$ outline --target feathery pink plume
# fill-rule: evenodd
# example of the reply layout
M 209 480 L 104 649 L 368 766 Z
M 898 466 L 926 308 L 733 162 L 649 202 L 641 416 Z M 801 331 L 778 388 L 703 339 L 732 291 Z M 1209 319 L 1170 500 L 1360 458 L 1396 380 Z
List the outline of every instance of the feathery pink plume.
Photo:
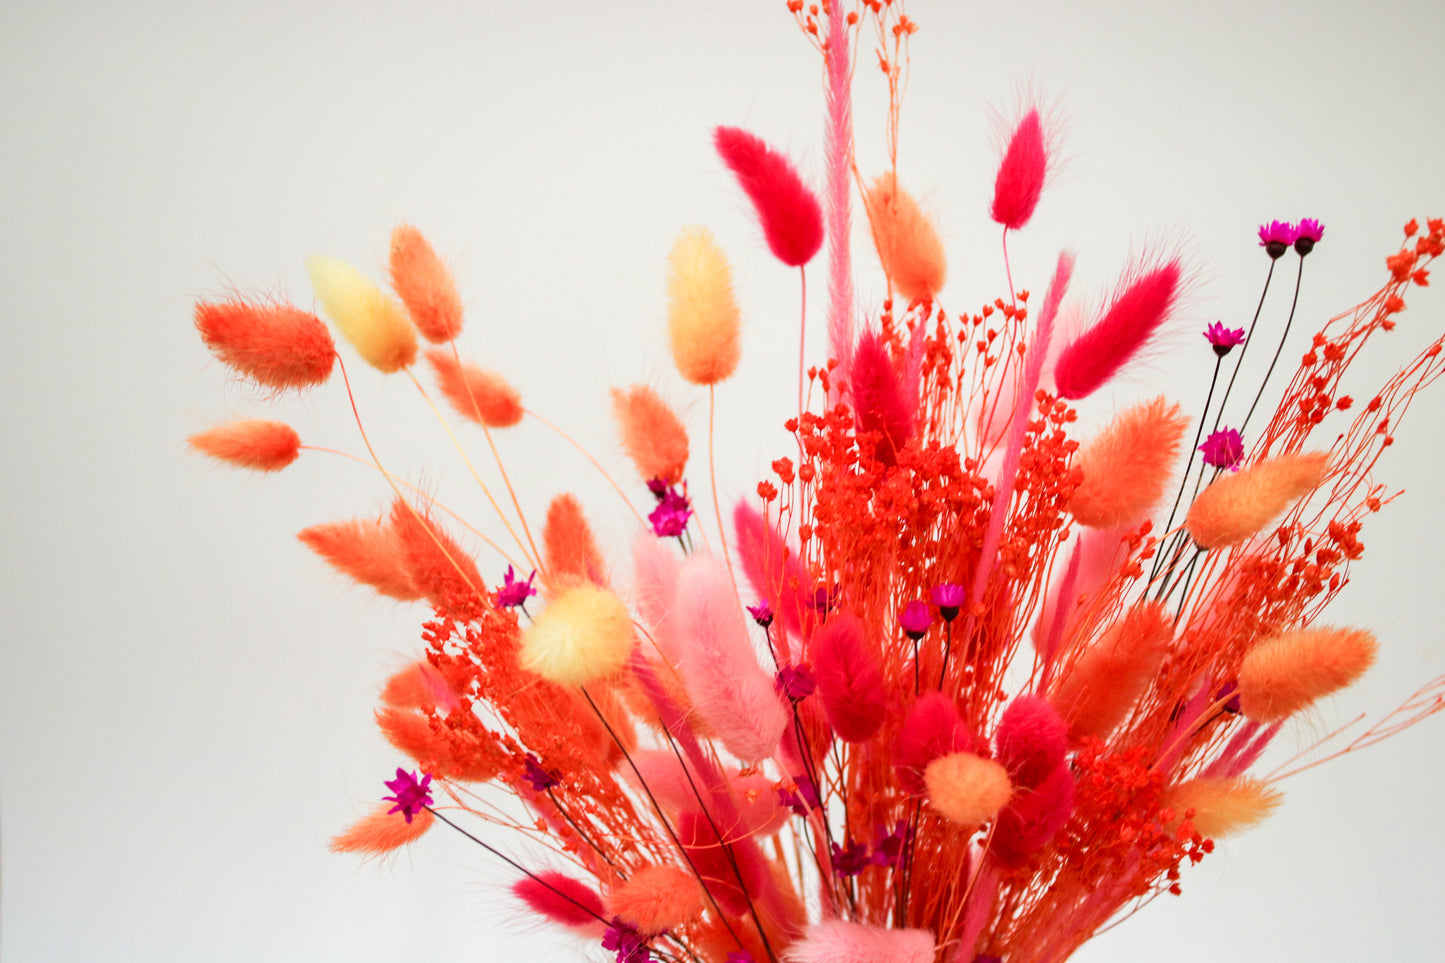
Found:
M 714 145 L 724 162 L 734 174 L 754 205 L 770 249 L 785 264 L 796 268 L 804 265 L 815 255 L 824 240 L 821 206 L 787 158 L 754 135 L 739 128 L 720 126 L 714 130 Z
M 392 233 L 389 260 L 390 274 L 393 288 L 405 306 L 419 332 L 432 343 L 445 343 L 457 337 L 463 326 L 463 309 L 453 276 L 448 268 L 418 229 L 408 224 L 401 224 Z
M 262 385 L 277 390 L 308 388 L 323 383 L 330 375 L 336 355 L 335 343 L 325 325 L 316 315 L 287 304 L 269 304 L 232 300 L 224 302 L 197 302 L 194 311 L 194 324 L 206 345 L 218 359 Z
M 895 738 L 892 759 L 900 787 L 910 794 L 922 793 L 924 789 L 924 770 L 934 759 L 957 752 L 975 752 L 978 748 L 975 737 L 967 725 L 953 700 L 943 692 L 933 692 L 920 697 L 910 709 Z
M 543 870 L 517 881 L 512 887 L 513 893 L 535 912 L 553 922 L 572 927 L 586 928 L 602 924 L 604 909 L 602 899 L 591 886 L 554 870 Z
M 830 724 L 839 737 L 848 742 L 862 742 L 872 737 L 881 727 L 887 712 L 887 696 L 878 655 L 869 645 L 862 622 L 852 613 L 842 613 L 832 617 L 812 635 L 809 652 L 817 682 L 817 691 Z
M 874 456 L 880 463 L 891 466 L 895 464 L 899 453 L 914 433 L 913 411 L 890 357 L 877 333 L 866 330 L 860 337 L 854 352 L 850 381 L 856 422 L 859 430 L 876 432 L 881 435 L 876 444 Z
M 1017 866 L 1050 843 L 1072 813 L 1075 797 L 1075 780 L 1067 764 L 1061 761 L 1034 789 L 1016 791 L 1007 808 L 998 817 L 989 852 L 1005 866 Z
M 644 866 L 631 874 L 628 879 L 612 890 L 607 897 L 608 914 L 619 918 L 643 933 L 656 934 L 684 925 L 701 914 L 706 907 L 702 891 L 695 876 L 678 866 L 662 864 Z
M 1173 309 L 1181 288 L 1183 269 L 1177 256 L 1158 267 L 1146 271 L 1137 265 L 1127 273 L 1101 317 L 1061 352 L 1055 365 L 1054 377 L 1060 398 L 1078 400 L 1087 397 L 1115 376 L 1156 334 Z
M 676 614 L 682 677 L 698 713 L 711 726 L 725 749 L 749 765 L 774 754 L 791 717 L 775 689 L 774 679 L 760 667 L 727 569 L 719 562 L 697 552 L 684 563 L 678 576 L 674 605 Z
M 896 929 L 835 920 L 808 925 L 802 939 L 788 947 L 782 956 L 786 963 L 932 963 L 935 956 L 934 936 L 925 930 L 911 929 Z
M 850 238 L 851 174 L 853 142 L 851 115 L 851 63 L 845 14 L 841 4 L 828 4 L 827 9 L 828 31 L 824 52 L 827 81 L 826 99 L 827 105 L 826 151 L 827 179 L 827 230 L 829 245 L 829 356 L 839 361 L 838 377 L 831 382 L 830 404 L 837 402 L 838 388 L 847 384 L 853 343 L 853 299 Z
M 992 219 L 1010 229 L 1018 230 L 1024 227 L 1033 214 L 1043 189 L 1048 165 L 1047 152 L 1042 122 L 1038 111 L 1035 107 L 1027 112 L 1014 130 L 996 176 L 994 196 L 991 208 Z
M 645 531 L 638 534 L 633 543 L 633 593 L 638 612 L 652 642 L 652 646 L 643 643 L 648 650 L 653 648 L 669 666 L 675 667 L 679 659 L 673 606 L 680 563 L 677 555 L 660 539 L 651 533 Z
M 422 593 L 410 578 L 396 538 L 391 528 L 379 520 L 353 519 L 316 525 L 300 531 L 296 537 L 338 571 L 386 596 L 403 601 L 412 601 L 422 598 Z
M 269 472 L 287 467 L 299 457 L 300 440 L 295 430 L 283 422 L 242 418 L 190 436 L 187 442 L 195 449 L 234 466 Z
M 786 633 L 799 634 L 812 620 L 812 613 L 803 596 L 812 582 L 797 561 L 796 553 L 786 552 L 785 544 L 765 518 L 744 500 L 739 500 L 734 510 L 733 517 L 737 553 L 751 587 L 771 608 L 784 632 L 776 633 L 775 643 L 780 644 L 780 658 L 788 659 Z
M 455 611 L 458 600 L 481 598 L 484 593 L 484 582 L 473 559 L 433 520 L 423 511 L 398 498 L 394 500 L 390 515 L 391 529 L 400 548 L 400 558 L 415 589 L 436 607 L 445 611 Z
M 1058 713 L 1044 698 L 1031 695 L 1020 695 L 1013 700 L 1003 714 L 995 738 L 995 745 L 998 761 L 1007 769 L 1014 786 L 1030 789 L 1039 786 L 1050 773 L 1063 762 L 1067 748 L 1067 726 Z
M 689 455 L 689 441 L 685 426 L 673 411 L 651 387 L 639 384 L 626 389 L 613 388 L 611 392 L 613 413 L 624 449 L 644 480 L 660 479 L 669 486 L 681 482 Z

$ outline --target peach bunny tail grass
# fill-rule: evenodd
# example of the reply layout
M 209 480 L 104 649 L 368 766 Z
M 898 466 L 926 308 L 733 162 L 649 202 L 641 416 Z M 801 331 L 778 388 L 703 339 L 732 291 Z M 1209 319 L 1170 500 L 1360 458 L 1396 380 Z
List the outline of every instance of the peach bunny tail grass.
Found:
M 417 351 L 416 335 L 401 306 L 353 267 L 335 258 L 313 255 L 305 262 L 316 295 L 327 314 L 366 362 L 384 373 L 391 373 L 413 364 Z
M 1081 470 L 1082 480 L 1071 499 L 1070 510 L 1081 524 L 1095 528 L 1104 528 L 1135 524 L 1149 514 L 1159 503 L 1165 494 L 1190 420 L 1179 407 L 1160 397 L 1125 410 L 1101 433 L 1083 447 L 1076 463 Z
M 713 385 L 731 377 L 741 359 L 740 314 L 732 289 L 731 270 L 723 253 L 707 229 L 689 226 L 679 235 L 669 255 L 669 298 L 668 327 L 674 363 L 683 378 L 697 385 Z
M 449 350 L 432 348 L 426 351 L 425 356 L 435 372 L 438 386 L 446 399 L 456 412 L 466 418 L 490 428 L 504 428 L 513 426 L 520 422 L 524 414 L 519 394 L 502 376 L 469 363 L 459 362 Z
M 946 281 L 946 262 L 943 246 L 935 227 L 913 198 L 897 184 L 896 176 L 886 173 L 876 178 L 865 196 L 865 208 L 870 224 L 875 245 L 884 271 L 898 292 L 910 301 L 932 301 Z
M 412 581 L 401 554 L 400 546 L 391 529 L 380 520 L 355 519 L 316 525 L 298 532 L 297 538 L 338 571 L 388 597 L 403 601 L 416 601 L 423 595 Z
M 1378 645 L 1372 633 L 1357 629 L 1321 628 L 1288 633 L 1261 642 L 1245 655 L 1240 667 L 1238 681 L 1241 711 L 1248 717 L 1266 723 L 1276 722 L 1351 684 L 1364 674 L 1375 661 Z
M 615 916 L 645 933 L 659 933 L 682 926 L 700 916 L 705 907 L 704 895 L 694 875 L 675 865 L 650 865 L 633 873 L 628 880 L 608 894 L 606 904 L 609 915 Z
M 187 442 L 195 449 L 234 466 L 268 472 L 280 470 L 292 464 L 299 456 L 300 440 L 294 429 L 282 422 L 256 419 L 243 419 L 230 422 L 190 436 Z
M 687 431 L 681 420 L 652 388 L 640 384 L 624 389 L 612 388 L 612 409 L 624 450 L 644 480 L 660 479 L 669 486 L 681 481 L 689 456 L 689 441 Z
M 523 634 L 519 658 L 523 667 L 551 681 L 565 685 L 583 685 L 612 675 L 622 668 L 633 645 L 633 632 L 629 610 L 615 594 L 594 585 L 579 585 L 565 591 L 549 604 Z
M 1329 456 L 1325 451 L 1286 455 L 1260 462 L 1233 474 L 1226 474 L 1209 485 L 1194 501 L 1185 520 L 1185 528 L 1198 546 L 1207 550 L 1235 545 L 1258 533 L 1293 503 L 1319 486 L 1328 472 Z
M 237 300 L 221 302 L 198 302 L 194 310 L 194 323 L 205 344 L 219 360 L 260 385 L 276 390 L 309 388 L 325 382 L 330 376 L 335 360 L 335 344 L 324 324 L 316 315 L 288 304 L 267 304 Z
M 933 934 L 916 929 L 894 929 L 835 920 L 809 925 L 801 939 L 789 946 L 782 955 L 786 963 L 932 963 L 936 950 Z
M 1006 770 L 998 763 L 968 752 L 956 752 L 935 759 L 925 768 L 924 779 L 929 801 L 933 807 L 951 821 L 966 828 L 976 826 L 993 817 L 1009 803 L 1013 790 Z
M 390 274 L 393 288 L 405 306 L 418 330 L 428 340 L 434 343 L 444 343 L 456 338 L 463 326 L 463 309 L 454 279 L 450 271 L 418 229 L 403 223 L 392 232 L 389 260 Z
M 330 841 L 329 848 L 334 852 L 356 852 L 372 854 L 380 854 L 393 851 L 416 840 L 432 827 L 435 820 L 433 814 L 425 809 L 415 814 L 409 822 L 401 811 L 388 813 L 390 806 L 386 803 L 380 803 L 372 813 L 362 818 Z
M 1245 778 L 1222 778 L 1198 777 L 1167 790 L 1164 802 L 1175 814 L 1174 825 L 1187 817 L 1201 836 L 1219 838 L 1239 833 L 1261 822 L 1275 810 L 1283 797 L 1261 781 Z M 1191 810 L 1195 813 L 1191 818 L 1186 815 Z
M 1050 700 L 1068 726 L 1070 739 L 1076 743 L 1087 737 L 1105 739 L 1123 720 L 1150 683 L 1166 655 L 1173 631 L 1171 621 L 1160 602 L 1140 604 L 1132 609 L 1074 662 L 1050 694 Z

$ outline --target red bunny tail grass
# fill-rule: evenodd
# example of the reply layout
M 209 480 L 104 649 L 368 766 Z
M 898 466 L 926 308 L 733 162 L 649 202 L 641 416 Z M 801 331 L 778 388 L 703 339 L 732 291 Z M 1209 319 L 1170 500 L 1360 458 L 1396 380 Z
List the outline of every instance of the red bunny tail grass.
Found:
M 912 197 L 898 185 L 894 174 L 879 175 L 865 195 L 865 206 L 875 244 L 884 272 L 898 292 L 911 302 L 931 301 L 943 286 L 946 276 L 946 262 L 942 243 L 934 226 Z
M 556 871 L 544 870 L 513 883 L 512 892 L 532 910 L 552 922 L 567 926 L 584 928 L 602 924 L 604 918 L 604 906 L 601 898 L 591 886 Z
M 568 492 L 555 497 L 549 505 L 543 533 L 544 549 L 547 567 L 547 589 L 554 595 L 572 584 L 589 583 L 604 587 L 609 585 L 608 571 L 595 538 L 578 499 Z
M 1259 823 L 1269 816 L 1281 801 L 1281 795 L 1260 781 L 1246 778 L 1231 779 L 1200 777 L 1170 788 L 1164 802 L 1175 814 L 1175 823 L 1188 818 L 1197 832 L 1206 837 L 1218 838 L 1238 833 Z
M 1043 126 L 1039 111 L 1035 108 L 1026 113 L 1013 132 L 996 176 L 994 195 L 990 211 L 992 219 L 1005 227 L 1016 230 L 1023 228 L 1031 218 L 1043 190 L 1048 167 L 1048 156 Z
M 680 927 L 694 920 L 701 915 L 705 907 L 704 895 L 695 876 L 677 866 L 664 864 L 644 867 L 631 875 L 627 881 L 608 894 L 606 906 L 609 914 L 617 917 L 643 933 L 653 934 Z
M 873 456 L 884 465 L 894 465 L 900 452 L 912 436 L 914 427 L 913 414 L 916 404 L 906 397 L 898 374 L 878 335 L 867 330 L 860 338 L 854 353 L 850 372 L 853 403 L 858 429 L 862 432 L 875 432 L 879 435 Z
M 1016 867 L 1049 844 L 1072 814 L 1076 791 L 1075 779 L 1066 763 L 1062 762 L 1035 787 L 1015 793 L 1008 807 L 1000 813 L 989 852 L 1005 866 Z
M 788 159 L 755 136 L 739 128 L 720 126 L 714 130 L 714 146 L 754 205 L 770 249 L 785 265 L 799 267 L 811 260 L 821 246 L 824 234 L 822 213 L 818 200 L 804 183 Z
M 393 503 L 390 515 L 390 528 L 400 548 L 400 557 L 409 578 L 416 591 L 440 610 L 456 613 L 459 605 L 483 602 L 485 586 L 474 560 L 422 510 L 398 498 Z
M 689 456 L 689 441 L 687 432 L 681 420 L 653 389 L 644 385 L 634 385 L 626 389 L 611 389 L 612 409 L 625 451 L 644 480 L 660 479 L 669 486 L 681 481 Z
M 1087 737 L 1106 738 L 1126 716 L 1159 670 L 1173 634 L 1170 618 L 1160 603 L 1147 603 L 1135 607 L 1080 656 L 1060 679 L 1050 695 L 1050 700 L 1068 725 L 1070 739 L 1077 743 Z
M 409 822 L 401 811 L 387 812 L 392 808 L 391 804 L 383 802 L 371 813 L 355 823 L 330 841 L 329 847 L 332 852 L 356 852 L 372 854 L 380 854 L 393 851 L 419 838 L 433 825 L 435 818 L 429 810 L 423 809 L 413 815 Z
M 1070 502 L 1070 510 L 1082 525 L 1098 528 L 1116 527 L 1135 524 L 1148 515 L 1158 504 L 1166 492 L 1189 420 L 1179 407 L 1161 397 L 1125 410 L 1101 433 L 1082 448 L 1075 463 L 1081 469 L 1082 479 Z
M 862 622 L 853 614 L 843 613 L 832 618 L 814 633 L 809 650 L 817 683 L 817 690 L 829 722 L 839 737 L 848 742 L 864 742 L 877 733 L 887 714 L 888 703 L 878 653 L 869 646 Z
M 1006 768 L 1013 783 L 1028 788 L 1035 788 L 1062 763 L 1067 750 L 1067 726 L 1052 705 L 1038 696 L 1022 695 L 1015 698 L 1003 714 L 995 738 L 997 760 Z
M 1238 680 L 1241 711 L 1248 717 L 1265 723 L 1276 722 L 1353 683 L 1374 663 L 1378 646 L 1371 632 L 1351 629 L 1315 629 L 1289 633 L 1261 642 L 1246 655 L 1240 667 Z
M 500 375 L 467 363 L 459 363 L 451 351 L 441 349 L 429 349 L 425 356 L 435 371 L 439 388 L 453 408 L 462 416 L 491 428 L 511 427 L 520 421 L 524 413 L 518 392 Z
M 836 920 L 809 925 L 802 939 L 788 947 L 784 954 L 785 963 L 930 963 L 934 960 L 936 951 L 933 935 L 925 930 L 909 929 L 894 929 Z
M 287 304 L 267 304 L 233 300 L 224 302 L 197 302 L 194 311 L 194 324 L 206 345 L 219 360 L 261 385 L 276 390 L 309 388 L 324 382 L 330 377 L 336 354 L 335 344 L 324 324 L 316 315 Z
M 971 752 L 977 748 L 975 738 L 952 698 L 941 692 L 933 692 L 923 696 L 911 707 L 894 740 L 892 761 L 901 788 L 912 795 L 922 792 L 924 787 L 924 770 L 934 759 L 957 752 Z
M 1183 280 L 1183 267 L 1176 257 L 1159 267 L 1135 275 L 1120 287 L 1101 317 L 1062 351 L 1055 364 L 1054 378 L 1060 397 L 1069 400 L 1079 400 L 1087 397 L 1115 376 L 1155 335 L 1168 317 L 1179 295 Z
M 1257 463 L 1234 474 L 1225 474 L 1210 485 L 1196 498 L 1186 517 L 1185 528 L 1198 546 L 1207 550 L 1235 545 L 1258 533 L 1293 503 L 1316 489 L 1328 473 L 1330 456 L 1323 452 L 1284 455 Z
M 386 596 L 402 601 L 415 601 L 423 595 L 410 578 L 397 539 L 389 526 L 378 520 L 355 519 L 316 525 L 299 532 L 297 537 L 338 571 Z
M 269 472 L 285 468 L 295 461 L 299 454 L 300 440 L 294 429 L 282 422 L 244 418 L 189 436 L 188 443 L 195 449 L 234 466 Z
M 418 229 L 408 224 L 401 224 L 392 233 L 389 263 L 392 286 L 406 308 L 418 330 L 426 339 L 434 343 L 443 343 L 453 340 L 461 331 L 463 324 L 463 309 L 453 275 Z

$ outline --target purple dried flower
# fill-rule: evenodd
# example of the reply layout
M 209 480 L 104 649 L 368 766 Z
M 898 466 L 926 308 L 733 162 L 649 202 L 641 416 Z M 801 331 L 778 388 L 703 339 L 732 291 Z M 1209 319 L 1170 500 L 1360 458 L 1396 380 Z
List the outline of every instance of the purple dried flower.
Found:
M 1324 232 L 1323 224 L 1316 220 L 1309 217 L 1300 221 L 1298 228 L 1298 235 L 1294 242 L 1294 247 L 1297 253 L 1302 257 L 1311 252 L 1315 244 L 1321 240 Z
M 417 776 L 398 767 L 395 780 L 383 782 L 395 795 L 383 797 L 383 801 L 396 803 L 387 813 L 403 812 L 408 825 L 423 808 L 431 805 L 433 800 L 428 790 L 432 777 L 427 773 L 418 781 Z
M 777 671 L 776 680 L 777 690 L 791 700 L 796 701 L 803 699 L 812 694 L 816 688 L 816 681 L 813 675 L 806 666 L 785 665 Z
M 774 612 L 765 600 L 754 606 L 746 606 L 747 610 L 757 624 L 766 629 L 771 625 L 774 619 Z
M 890 833 L 885 826 L 877 827 L 879 837 L 876 843 L 870 860 L 873 865 L 882 866 L 891 866 L 897 863 L 911 836 L 907 821 L 899 821 Z
M 668 492 L 669 488 L 668 484 L 661 478 L 654 478 L 647 481 L 646 485 L 649 491 L 660 501 L 665 497 Z
M 537 594 L 532 584 L 536 574 L 535 569 L 524 583 L 516 580 L 513 567 L 509 565 L 504 577 L 504 583 L 495 593 L 495 603 L 498 607 L 505 608 L 524 606 L 526 599 Z
M 819 808 L 821 804 L 817 791 L 809 781 L 796 783 L 796 789 L 788 789 L 780 786 L 777 791 L 780 805 L 787 807 L 798 816 L 807 817 L 811 810 Z
M 535 755 L 528 753 L 525 762 L 525 769 L 523 777 L 535 792 L 543 792 L 558 784 L 560 780 L 555 772 L 545 769 Z
M 808 606 L 814 610 L 823 613 L 831 611 L 837 601 L 840 591 L 838 586 L 827 586 L 821 585 L 816 587 L 811 597 L 807 602 Z
M 965 597 L 964 589 L 961 585 L 954 583 L 942 583 L 931 590 L 930 597 L 934 605 L 938 607 L 940 616 L 947 622 L 951 622 L 958 614 Z
M 1244 449 L 1241 435 L 1234 429 L 1228 428 L 1211 433 L 1198 449 L 1203 455 L 1203 460 L 1206 465 L 1221 469 L 1226 468 L 1237 471 L 1243 457 Z
M 647 516 L 657 537 L 678 537 L 684 531 L 693 512 L 686 494 L 669 487 L 660 499 L 658 506 Z
M 867 848 L 864 844 L 856 842 L 849 843 L 846 849 L 841 847 L 835 841 L 831 846 L 833 874 L 841 879 L 857 875 L 864 869 L 871 865 Z
M 932 616 L 926 603 L 915 600 L 908 603 L 898 618 L 899 626 L 910 639 L 917 642 L 927 633 L 932 621 Z
M 724 963 L 756 963 L 753 957 L 747 950 L 736 950 L 728 953 Z
M 1227 683 L 1216 692 L 1214 698 L 1216 702 L 1223 701 L 1222 711 L 1237 715 L 1241 709 L 1241 701 L 1238 692 L 1238 686 L 1237 682 L 1232 681 Z
M 1204 335 L 1211 345 L 1214 352 L 1221 358 L 1227 355 L 1233 347 L 1245 343 L 1245 328 L 1230 329 L 1225 327 L 1221 322 L 1214 322 L 1206 328 Z
M 1294 244 L 1298 236 L 1298 232 L 1293 224 L 1276 220 L 1259 227 L 1258 234 L 1260 241 L 1260 245 L 1266 247 L 1267 252 L 1271 259 L 1278 259 Z
M 653 958 L 647 947 L 647 938 L 633 927 L 618 918 L 613 918 L 602 939 L 602 948 L 616 952 L 616 963 L 648 963 Z

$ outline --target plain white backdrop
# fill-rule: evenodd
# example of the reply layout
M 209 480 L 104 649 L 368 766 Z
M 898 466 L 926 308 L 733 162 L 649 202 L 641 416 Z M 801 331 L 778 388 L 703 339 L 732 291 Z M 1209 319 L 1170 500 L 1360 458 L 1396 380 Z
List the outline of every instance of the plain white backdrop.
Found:
M 326 840 L 374 802 L 398 760 L 369 721 L 379 682 L 417 649 L 420 612 L 350 591 L 291 537 L 304 525 L 373 511 L 386 501 L 380 479 L 345 461 L 310 455 L 275 478 L 216 469 L 185 450 L 184 436 L 226 416 L 277 410 L 311 443 L 361 451 L 339 384 L 270 407 L 211 363 L 190 326 L 191 301 L 235 289 L 311 299 L 302 263 L 314 251 L 377 269 L 393 225 L 408 218 L 454 261 L 470 313 L 463 351 L 510 377 L 528 405 L 563 425 L 640 493 L 610 431 L 606 386 L 647 379 L 688 410 L 702 439 L 706 402 L 672 375 L 662 336 L 665 252 L 680 226 L 709 224 L 731 256 L 748 329 L 743 367 L 720 391 L 718 467 L 723 492 L 746 492 L 790 443 L 779 427 L 793 392 L 796 277 L 773 262 L 708 138 L 715 123 L 741 124 L 788 150 L 816 184 L 822 177 L 821 63 L 779 1 L 511 4 L 473 2 L 0 4 L 0 228 L 4 506 L 0 524 L 0 951 L 9 963 L 93 959 L 165 961 L 603 959 L 601 950 L 528 928 L 498 895 L 511 876 L 441 827 L 399 857 L 368 863 L 326 852 Z M 1028 229 L 1012 243 L 1015 279 L 1041 293 L 1060 246 L 1079 251 L 1078 291 L 1098 296 L 1134 249 L 1161 237 L 1189 254 L 1198 279 L 1169 348 L 1082 413 L 1093 419 L 1148 391 L 1200 405 L 1210 365 L 1198 332 L 1211 320 L 1247 322 L 1267 267 L 1253 228 L 1270 218 L 1320 217 L 1327 235 L 1308 263 L 1290 360 L 1320 321 L 1375 291 L 1404 220 L 1445 214 L 1439 159 L 1445 155 L 1445 9 L 1434 3 L 917 3 L 899 173 L 936 216 L 948 244 L 950 309 L 974 307 L 1006 291 L 988 200 L 996 159 L 990 115 L 1032 88 L 1059 107 L 1066 159 Z M 1437 958 L 1445 834 L 1438 816 L 1445 720 L 1436 719 L 1384 746 L 1287 781 L 1278 816 L 1185 873 L 1183 899 L 1162 899 L 1079 954 L 1080 961 L 1412 960 Z M 1384 711 L 1445 667 L 1439 624 L 1442 392 L 1429 392 L 1413 410 L 1379 476 L 1409 492 L 1363 532 L 1368 551 L 1332 618 L 1372 627 L 1384 642 L 1380 665 L 1362 685 L 1289 731 L 1285 755 L 1360 711 Z M 387 463 L 483 523 L 486 509 L 408 383 L 378 376 L 352 359 L 358 403 Z M 577 491 L 621 567 L 631 517 L 585 462 L 541 428 L 529 424 L 502 437 L 502 451 L 534 519 L 557 490 Z M 1419 290 L 1397 332 L 1374 347 L 1356 377 L 1371 385 L 1445 325 L 1445 298 Z M 866 174 L 883 167 L 882 83 L 865 54 L 856 81 L 858 162 Z M 859 232 L 860 307 L 876 310 L 882 281 Z M 1266 306 L 1265 323 L 1279 324 L 1287 301 L 1281 288 Z

